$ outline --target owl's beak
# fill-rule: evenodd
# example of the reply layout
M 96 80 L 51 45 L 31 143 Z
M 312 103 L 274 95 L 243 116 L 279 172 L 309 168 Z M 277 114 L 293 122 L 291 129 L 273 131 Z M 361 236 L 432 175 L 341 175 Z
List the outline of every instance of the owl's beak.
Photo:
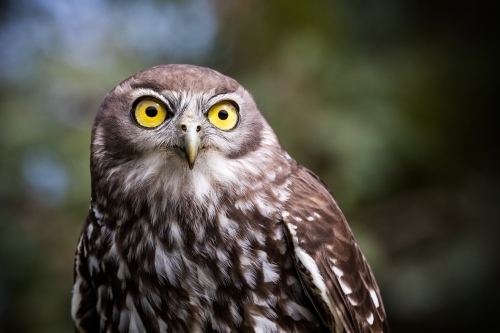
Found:
M 185 150 L 187 157 L 190 170 L 192 170 L 194 166 L 195 161 L 198 154 L 200 142 L 200 138 L 198 132 L 198 126 L 193 126 L 191 123 L 191 126 L 187 126 L 184 137 L 185 145 Z

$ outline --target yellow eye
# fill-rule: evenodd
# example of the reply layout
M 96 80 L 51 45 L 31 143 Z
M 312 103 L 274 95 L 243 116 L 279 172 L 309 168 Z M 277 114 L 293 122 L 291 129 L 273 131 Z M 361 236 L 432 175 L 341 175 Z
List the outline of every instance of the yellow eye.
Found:
M 209 110 L 207 116 L 210 122 L 218 128 L 222 130 L 231 130 L 236 126 L 238 122 L 239 116 L 238 112 L 236 108 L 231 102 L 227 101 L 222 101 L 212 106 Z
M 164 122 L 167 117 L 167 110 L 164 104 L 160 100 L 151 97 L 147 97 L 140 100 L 133 111 L 133 115 L 138 124 L 146 128 L 153 128 L 158 126 Z

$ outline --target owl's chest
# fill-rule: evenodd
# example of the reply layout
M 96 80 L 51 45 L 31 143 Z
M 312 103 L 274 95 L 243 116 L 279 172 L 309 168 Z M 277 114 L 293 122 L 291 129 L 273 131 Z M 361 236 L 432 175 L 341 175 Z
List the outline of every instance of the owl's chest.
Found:
M 99 229 L 101 241 L 94 242 L 94 251 L 103 259 L 99 264 L 90 257 L 90 270 L 97 292 L 98 313 L 103 313 L 104 326 L 114 327 L 123 332 L 136 330 L 163 331 L 161 327 L 168 327 L 168 332 L 205 332 L 207 327 L 220 328 L 214 331 L 237 331 L 246 326 L 254 327 L 258 323 L 271 325 L 277 318 L 284 318 L 317 321 L 315 317 L 301 305 L 305 300 L 291 257 L 287 251 L 286 239 L 277 218 L 266 218 L 258 211 L 254 211 L 244 219 L 229 212 L 220 213 L 212 220 L 185 221 L 179 218 L 169 218 L 161 224 L 153 223 L 144 219 L 136 221 L 133 226 L 124 226 L 111 231 L 102 225 Z M 289 309 L 304 312 L 297 314 Z M 148 318 L 155 318 L 153 325 Z

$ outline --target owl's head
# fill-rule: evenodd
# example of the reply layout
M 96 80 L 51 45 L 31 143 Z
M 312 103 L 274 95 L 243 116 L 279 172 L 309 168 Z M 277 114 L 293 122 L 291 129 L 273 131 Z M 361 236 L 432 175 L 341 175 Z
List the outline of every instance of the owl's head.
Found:
M 247 176 L 257 176 L 263 173 L 264 165 L 271 162 L 273 151 L 278 151 L 279 145 L 273 132 L 258 110 L 250 94 L 234 80 L 211 69 L 187 65 L 164 65 L 151 68 L 135 74 L 121 83 L 105 97 L 96 117 L 92 135 L 91 171 L 93 180 L 93 188 L 106 187 L 108 191 L 126 192 L 132 188 L 136 194 L 138 190 L 170 190 L 170 193 L 182 195 L 186 190 L 195 189 L 200 196 L 208 195 L 209 188 L 222 185 L 232 186 Z

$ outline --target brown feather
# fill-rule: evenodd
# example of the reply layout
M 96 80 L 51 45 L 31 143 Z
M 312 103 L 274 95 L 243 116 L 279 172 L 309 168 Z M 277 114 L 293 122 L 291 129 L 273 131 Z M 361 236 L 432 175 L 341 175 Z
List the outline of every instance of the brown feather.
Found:
M 356 242 L 352 233 L 343 215 L 329 191 L 317 176 L 298 164 L 291 174 L 291 190 L 293 194 L 284 207 L 284 223 L 294 225 L 300 248 L 313 258 L 328 289 L 328 297 L 332 300 L 346 332 L 350 333 L 373 332 L 389 332 L 385 312 L 379 290 L 372 272 Z M 317 292 L 311 291 L 314 289 L 311 283 L 304 283 L 305 287 L 309 289 L 307 293 L 317 307 L 323 318 L 330 311 Z M 374 292 L 375 302 L 370 294 L 370 289 Z M 335 268 L 341 277 L 337 276 L 333 270 L 333 265 Z M 378 308 L 375 303 L 378 302 Z

